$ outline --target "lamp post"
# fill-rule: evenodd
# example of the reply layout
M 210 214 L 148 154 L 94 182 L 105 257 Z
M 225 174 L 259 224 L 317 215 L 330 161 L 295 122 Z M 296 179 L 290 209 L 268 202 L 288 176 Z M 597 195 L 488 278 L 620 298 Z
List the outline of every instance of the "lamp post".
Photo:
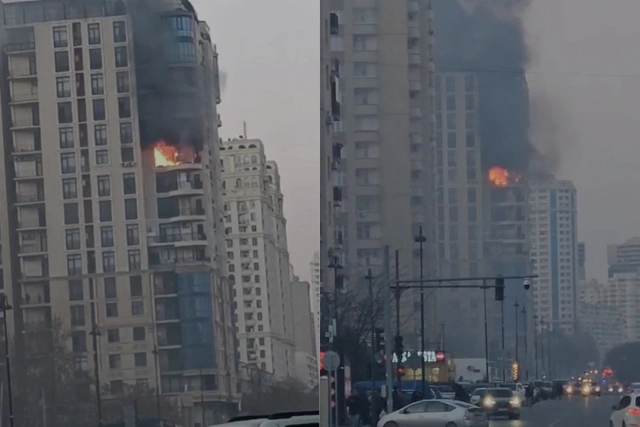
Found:
M 518 320 L 519 316 L 518 307 L 519 309 L 520 305 L 517 300 L 516 300 L 514 304 L 515 318 L 515 358 L 516 362 L 519 361 L 519 324 Z
M 501 359 L 502 369 L 502 379 L 503 383 L 506 383 L 506 379 L 505 348 L 505 328 L 504 305 L 504 300 L 500 301 L 501 309 L 501 339 L 502 355 Z
M 445 342 L 445 325 L 444 323 L 440 323 L 441 341 L 441 349 L 444 353 L 446 351 Z
M 376 351 L 375 342 L 375 320 L 373 314 L 374 306 L 373 283 L 373 279 L 372 270 L 369 268 L 365 279 L 368 281 L 370 313 L 370 324 L 371 356 L 370 380 L 372 393 L 375 391 L 375 373 L 376 359 L 375 355 Z M 378 412 L 376 410 L 376 399 L 372 397 L 371 401 L 374 417 L 375 417 Z
M 527 335 L 528 329 L 527 314 L 526 305 L 523 304 L 521 312 L 523 316 L 523 326 L 524 332 L 523 336 L 524 342 L 524 346 L 525 360 L 527 361 L 526 365 L 525 376 L 528 381 L 529 377 L 529 365 L 530 367 L 528 356 L 528 348 Z
M 488 327 L 487 304 L 487 289 L 486 282 L 487 281 L 483 280 L 482 285 L 483 292 L 484 314 L 484 333 L 485 355 L 485 359 L 486 381 L 489 382 L 491 380 L 489 372 L 489 356 L 488 333 Z
M 11 376 L 10 357 L 8 334 L 7 317 L 7 311 L 12 309 L 12 306 L 10 305 L 6 294 L 2 294 L 1 299 L 3 319 L 4 336 L 5 346 L 5 362 L 8 392 L 9 406 L 9 421 L 10 427 L 14 427 L 14 416 L 12 392 Z
M 94 322 L 90 334 L 92 337 L 93 354 L 94 366 L 95 383 L 96 393 L 96 397 L 98 416 L 98 427 L 103 427 L 102 406 L 101 396 L 100 377 L 99 367 L 98 346 L 98 338 L 101 334 L 95 321 Z
M 538 372 L 538 352 L 537 335 L 538 337 L 537 328 L 537 315 L 534 314 L 533 319 L 534 331 L 534 377 L 536 380 L 539 379 Z
M 424 356 L 425 348 L 425 318 L 424 281 L 423 283 L 424 275 L 424 243 L 426 242 L 426 238 L 423 234 L 422 225 L 419 228 L 419 233 L 413 240 L 419 244 L 419 255 L 420 259 L 419 263 L 420 269 L 420 315 L 421 353 L 421 386 L 422 396 L 426 395 L 425 381 L 426 365 Z

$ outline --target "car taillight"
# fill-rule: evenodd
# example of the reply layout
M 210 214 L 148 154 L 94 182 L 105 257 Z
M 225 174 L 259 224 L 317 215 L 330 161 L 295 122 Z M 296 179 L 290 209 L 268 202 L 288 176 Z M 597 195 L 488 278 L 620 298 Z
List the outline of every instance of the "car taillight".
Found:
M 630 415 L 635 416 L 640 416 L 640 409 L 636 408 L 631 408 L 626 412 Z

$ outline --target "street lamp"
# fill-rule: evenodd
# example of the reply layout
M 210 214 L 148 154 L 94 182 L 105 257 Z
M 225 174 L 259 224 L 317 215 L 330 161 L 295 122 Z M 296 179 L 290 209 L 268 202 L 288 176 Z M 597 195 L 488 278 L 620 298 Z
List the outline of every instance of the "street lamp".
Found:
M 102 335 L 98 328 L 97 324 L 94 320 L 91 332 L 93 349 L 94 369 L 95 380 L 96 396 L 98 416 L 98 427 L 103 427 L 102 406 L 101 396 L 100 377 L 99 369 L 98 346 L 98 337 Z
M 487 292 L 488 288 L 484 279 L 482 285 L 483 292 L 484 314 L 484 333 L 485 355 L 485 368 L 486 382 L 490 382 L 491 378 L 489 372 L 489 356 L 488 333 L 488 327 L 487 304 Z
M 506 377 L 505 354 L 505 328 L 504 305 L 504 299 L 500 300 L 501 310 L 501 333 L 502 361 L 502 379 L 503 383 L 506 383 Z
M 376 351 L 375 342 L 375 319 L 373 315 L 374 308 L 373 279 L 372 270 L 369 268 L 366 276 L 365 277 L 368 283 L 370 311 L 370 323 L 371 355 L 370 382 L 371 380 L 372 394 L 375 390 L 375 373 L 376 359 L 375 355 Z M 376 411 L 377 401 L 373 396 L 371 401 L 374 417 L 379 413 Z M 390 345 L 389 343 L 385 343 L 385 345 Z
M 422 396 L 426 396 L 425 379 L 425 374 L 426 366 L 424 358 L 425 346 L 425 328 L 424 283 L 423 281 L 424 277 L 424 243 L 426 242 L 426 238 L 423 234 L 422 225 L 419 228 L 419 233 L 413 240 L 419 244 L 420 270 L 420 314 L 421 354 L 421 386 Z
M 3 323 L 4 330 L 5 350 L 5 359 L 7 382 L 8 391 L 9 407 L 9 415 L 10 427 L 14 427 L 14 415 L 12 393 L 11 377 L 10 358 L 9 343 L 8 336 L 7 315 L 7 311 L 12 309 L 12 306 L 10 305 L 6 294 L 2 294 L 0 304 L 2 305 Z
M 527 314 L 526 305 L 523 304 L 521 312 L 523 316 L 523 326 L 524 332 L 523 336 L 524 342 L 524 350 L 526 363 L 525 376 L 528 381 L 529 378 L 529 368 L 530 366 L 528 356 L 528 350 L 527 335 L 528 329 Z
M 518 322 L 519 314 L 518 309 L 520 305 L 517 300 L 516 300 L 514 304 L 515 318 L 515 360 L 519 362 L 519 326 Z

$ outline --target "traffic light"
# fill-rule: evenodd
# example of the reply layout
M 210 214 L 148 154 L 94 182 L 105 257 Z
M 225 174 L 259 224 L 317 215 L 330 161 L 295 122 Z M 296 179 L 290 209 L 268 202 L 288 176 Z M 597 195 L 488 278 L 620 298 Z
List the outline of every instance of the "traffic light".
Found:
M 512 365 L 512 379 L 515 383 L 516 382 L 519 380 L 519 363 L 516 361 L 514 361 Z
M 337 383 L 335 375 L 331 375 L 330 378 L 330 406 L 331 408 L 335 408 L 337 404 Z
M 498 276 L 495 280 L 495 300 L 498 301 L 504 301 L 504 295 L 505 287 L 504 278 Z
M 398 335 L 396 336 L 395 337 L 395 342 L 394 351 L 399 361 L 402 360 L 402 355 L 404 352 L 403 337 Z
M 399 377 L 403 377 L 405 373 L 404 365 L 401 363 L 399 363 L 397 367 L 397 372 Z
M 376 350 L 379 352 L 384 352 L 386 343 L 385 342 L 385 335 L 384 330 L 380 328 L 376 328 L 375 331 L 375 337 L 374 335 Z

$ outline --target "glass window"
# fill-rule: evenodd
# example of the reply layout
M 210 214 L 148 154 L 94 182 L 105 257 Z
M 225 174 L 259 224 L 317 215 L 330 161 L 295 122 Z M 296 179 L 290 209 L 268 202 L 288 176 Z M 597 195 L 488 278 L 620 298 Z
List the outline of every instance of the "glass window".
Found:
M 103 248 L 107 248 L 115 246 L 114 245 L 114 236 L 113 227 L 111 226 L 105 226 L 101 227 L 101 245 Z
M 104 94 L 104 78 L 102 73 L 97 73 L 99 74 L 93 74 L 91 75 L 91 79 L 92 95 L 100 95 Z
M 128 65 L 128 51 L 126 46 L 120 46 L 115 48 L 115 57 L 116 67 L 120 68 L 127 67 Z
M 99 125 L 95 125 L 94 128 L 95 145 L 98 146 L 102 146 L 107 145 L 107 127 L 104 123 Z
M 77 182 L 76 178 L 67 178 L 62 180 L 63 194 L 63 199 L 67 200 L 68 199 L 73 199 L 77 198 L 78 194 L 77 189 Z
M 75 276 L 82 275 L 82 254 L 71 254 L 67 256 L 67 268 L 69 276 Z
M 68 282 L 69 292 L 69 301 L 80 301 L 84 299 L 83 290 L 83 282 L 80 280 L 71 280 Z
M 100 24 L 98 23 L 93 23 L 88 25 L 88 32 L 89 44 L 92 45 L 96 45 L 101 44 L 101 37 Z
M 192 63 L 196 62 L 197 58 L 197 52 L 195 44 L 191 42 L 176 42 L 178 43 L 169 44 L 166 48 L 166 58 L 168 62 L 173 63 Z
M 112 251 L 102 252 L 103 273 L 104 272 L 115 272 L 116 268 L 116 266 L 115 253 Z
M 54 53 L 55 72 L 66 72 L 70 71 L 69 51 L 58 51 Z
M 141 255 L 140 250 L 134 249 L 136 250 L 129 250 L 128 253 L 128 257 L 129 271 L 137 271 L 141 269 Z
M 96 164 L 99 165 L 104 165 L 109 164 L 109 151 L 105 149 L 106 150 L 96 150 L 95 154 L 96 156 Z
M 147 354 L 145 353 L 135 353 L 134 355 L 135 367 L 146 367 L 147 365 Z M 133 305 L 132 307 L 132 312 L 133 310 Z
M 99 217 L 101 222 L 109 222 L 113 221 L 111 200 L 101 200 L 103 201 L 99 201 Z
M 73 225 L 79 223 L 79 208 L 77 203 L 66 203 L 63 208 L 64 210 L 64 225 Z
M 123 187 L 124 193 L 125 195 L 134 194 L 136 193 L 136 178 L 134 173 L 127 173 L 123 175 Z
M 132 144 L 133 142 L 133 130 L 132 123 L 128 122 L 124 122 L 126 123 L 120 123 L 120 140 L 121 144 Z
M 109 197 L 111 194 L 110 181 L 110 177 L 107 175 L 97 176 L 98 192 L 99 197 Z
M 134 341 L 144 341 L 146 338 L 146 331 L 144 327 L 134 327 L 133 330 L 133 337 Z
M 132 113 L 131 112 L 131 99 L 128 97 L 121 97 L 119 98 L 118 99 L 118 104 L 119 118 L 131 118 Z
M 62 77 L 56 77 L 56 90 L 58 98 L 67 98 L 71 97 L 71 78 L 67 76 Z
M 93 102 L 93 117 L 95 121 L 107 120 L 106 119 L 106 111 L 105 100 L 103 99 L 94 99 Z
M 102 69 L 103 65 L 102 52 L 102 50 L 98 48 L 94 48 L 89 50 L 90 62 L 90 68 L 91 70 L 95 70 Z
M 61 149 L 74 148 L 74 132 L 73 127 L 64 127 L 59 129 L 59 135 L 60 147 Z
M 63 174 L 67 174 L 76 173 L 76 168 L 75 153 L 63 153 L 60 155 L 61 161 L 61 170 Z
M 116 301 L 111 303 L 107 303 L 105 306 L 105 309 L 107 317 L 118 317 L 118 309 Z
M 117 297 L 117 283 L 115 278 L 113 277 L 108 277 L 104 279 L 105 298 L 110 299 L 116 299 Z
M 66 26 L 59 26 L 53 28 L 53 42 L 55 48 L 59 48 L 68 47 L 69 42 L 68 39 L 68 31 Z
M 81 249 L 80 230 L 78 229 L 69 229 L 65 231 L 65 241 L 67 250 L 76 250 Z
M 124 71 L 122 72 L 118 72 L 116 76 L 117 88 L 117 93 L 128 93 L 130 90 L 130 84 L 129 73 L 128 71 Z
M 134 220 L 138 219 L 137 204 L 137 199 L 125 199 L 125 219 L 128 220 Z
M 58 117 L 58 122 L 62 124 L 73 123 L 73 110 L 71 102 L 61 102 L 63 103 L 58 103 L 57 107 Z
M 117 21 L 113 23 L 113 29 L 114 43 L 120 43 L 125 42 L 127 41 L 126 28 L 126 23 L 123 21 Z
M 126 228 L 127 244 L 129 246 L 136 246 L 140 244 L 139 231 L 139 229 L 138 224 L 127 224 Z

